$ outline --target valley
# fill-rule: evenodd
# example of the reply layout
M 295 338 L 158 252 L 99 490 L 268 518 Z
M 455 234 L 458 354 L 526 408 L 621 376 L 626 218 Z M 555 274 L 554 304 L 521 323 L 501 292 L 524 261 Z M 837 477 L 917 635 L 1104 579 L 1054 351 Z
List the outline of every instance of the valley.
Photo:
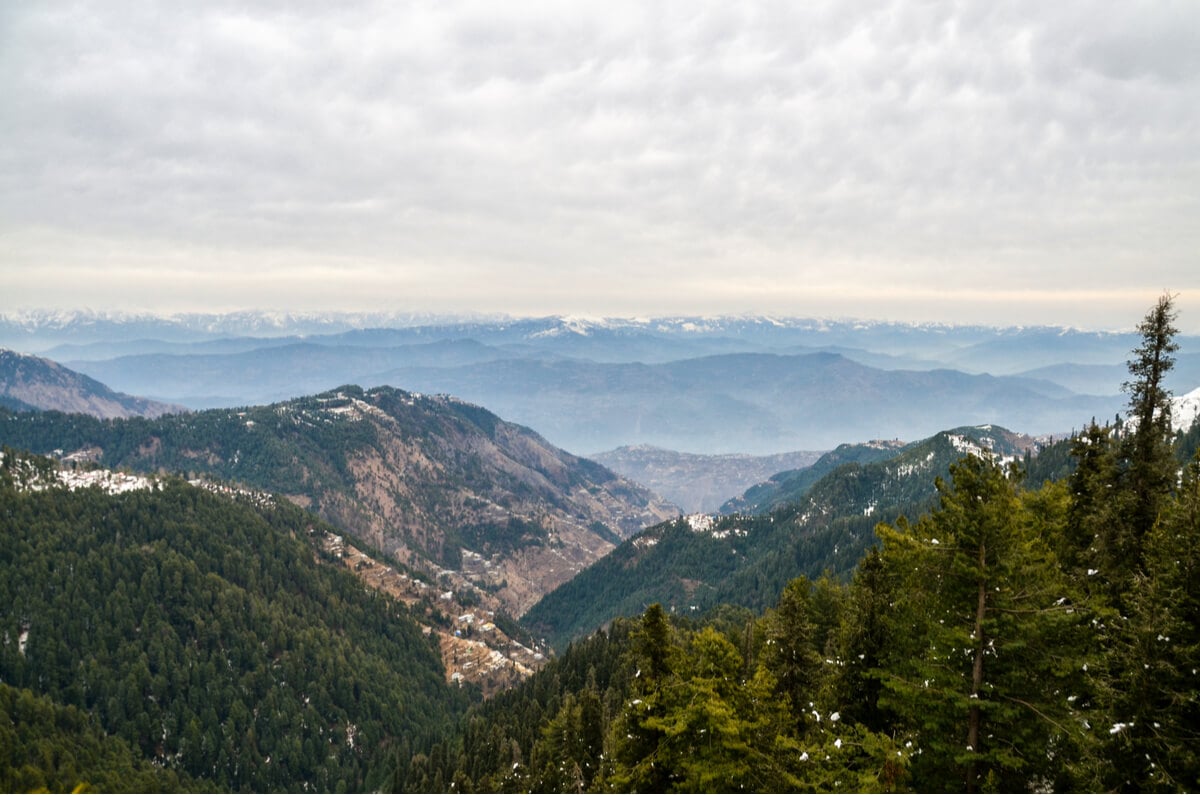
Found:
M 0 792 L 351 793 L 1200 793 L 1200 2 L 534 2 L 0 2 Z
M 742 454 L 702 455 L 640 445 L 594 454 L 588 457 L 628 478 L 644 485 L 680 507 L 686 513 L 716 513 L 732 497 L 780 472 L 804 468 L 816 462 L 822 453 L 811 451 L 801 451 L 760 456 Z

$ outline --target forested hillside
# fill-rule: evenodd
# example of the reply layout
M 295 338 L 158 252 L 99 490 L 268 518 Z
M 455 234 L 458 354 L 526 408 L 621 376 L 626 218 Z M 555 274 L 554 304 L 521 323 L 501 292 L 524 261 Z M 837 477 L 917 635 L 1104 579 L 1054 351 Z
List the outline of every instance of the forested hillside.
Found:
M 809 466 L 776 472 L 764 481 L 750 487 L 741 495 L 728 500 L 721 506 L 720 513 L 758 514 L 800 499 L 812 485 L 841 465 L 851 463 L 865 464 L 894 456 L 905 445 L 898 440 L 876 440 L 863 443 L 845 443 L 824 454 Z
M 106 788 L 170 789 L 182 785 L 232 791 L 327 790 L 375 788 L 385 760 L 404 744 L 446 728 L 466 703 L 464 692 L 446 685 L 436 647 L 398 601 L 364 587 L 352 574 L 320 563 L 316 540 L 331 528 L 291 504 L 270 502 L 257 506 L 220 497 L 173 479 L 115 496 L 94 488 L 71 490 L 51 479 L 52 464 L 5 449 L 0 472 L 0 682 L 34 694 L 5 696 L 37 725 L 18 724 L 13 760 L 20 768 L 6 779 L 12 787 L 72 788 L 82 782 Z M 127 763 L 127 748 L 156 767 Z M 95 726 L 125 746 L 94 738 Z M 127 770 L 128 782 L 115 781 L 111 769 Z M 30 757 L 27 741 L 45 752 Z M 91 713 L 86 722 L 70 709 Z
M 842 446 L 823 457 L 811 468 L 779 480 L 789 485 L 772 498 L 765 486 L 759 491 L 763 504 L 776 506 L 767 512 L 716 517 L 692 516 L 654 527 L 623 544 L 608 556 L 546 596 L 524 616 L 525 624 L 560 648 L 569 640 L 596 629 L 614 617 L 639 613 L 656 601 L 672 612 L 695 614 L 725 602 L 760 611 L 771 604 L 788 581 L 799 575 L 848 577 L 867 548 L 876 542 L 872 529 L 880 521 L 921 514 L 936 501 L 936 478 L 947 476 L 950 466 L 968 452 L 991 452 L 1008 460 L 1023 460 L 1038 447 L 1033 440 L 994 426 L 953 429 L 905 446 L 890 442 Z
M 0 683 L 0 789 L 6 792 L 73 791 L 79 788 L 89 791 L 119 792 L 206 791 L 214 788 L 211 783 L 194 780 L 178 771 L 155 766 L 118 737 L 105 734 L 91 714 L 74 706 L 63 706 L 47 698 Z
M 1200 713 L 1194 671 L 1200 659 L 1200 464 L 1191 464 L 1179 490 L 1162 501 L 1160 522 L 1134 542 L 1110 531 L 1087 539 L 1075 531 L 1100 519 L 1110 509 L 1088 504 L 1089 489 L 1124 486 L 1092 480 L 1094 460 L 1069 482 L 1027 489 L 992 460 L 972 456 L 957 464 L 935 510 L 915 522 L 879 525 L 881 548 L 864 556 L 851 582 L 794 580 L 765 614 L 725 607 L 696 622 L 670 616 L 658 605 L 576 645 L 522 687 L 474 710 L 460 734 L 411 759 L 398 783 L 416 792 L 452 782 L 456 790 L 495 791 L 1195 791 L 1200 784 Z
M 108 467 L 204 475 L 283 495 L 431 579 L 447 578 L 447 589 L 470 593 L 474 602 L 518 616 L 545 593 L 639 530 L 676 514 L 677 510 L 643 488 L 594 463 L 559 450 L 528 429 L 506 422 L 485 409 L 444 396 L 425 396 L 385 387 L 368 391 L 350 385 L 328 393 L 267 406 L 212 410 L 156 419 L 101 420 L 52 412 L 18 414 L 0 411 L 0 442 L 39 453 L 91 458 Z
M 790 582 L 763 614 L 723 605 L 699 620 L 671 615 L 658 603 L 566 649 L 562 656 L 517 690 L 472 710 L 459 732 L 425 748 L 398 767 L 394 784 L 413 791 L 444 788 L 459 791 L 1195 791 L 1200 788 L 1200 695 L 1195 687 L 1200 647 L 1200 453 L 1180 471 L 1178 451 L 1196 439 L 1197 429 L 1175 433 L 1163 380 L 1174 356 L 1171 301 L 1165 297 L 1142 324 L 1143 341 L 1130 364 L 1130 420 L 1116 427 L 1092 423 L 1070 442 L 1070 475 L 1059 480 L 1024 477 L 1030 465 L 977 451 L 966 454 L 937 485 L 937 503 L 919 518 L 881 522 L 875 530 L 879 545 L 862 556 L 850 582 L 800 577 Z M 1060 445 L 1045 471 L 1061 471 Z

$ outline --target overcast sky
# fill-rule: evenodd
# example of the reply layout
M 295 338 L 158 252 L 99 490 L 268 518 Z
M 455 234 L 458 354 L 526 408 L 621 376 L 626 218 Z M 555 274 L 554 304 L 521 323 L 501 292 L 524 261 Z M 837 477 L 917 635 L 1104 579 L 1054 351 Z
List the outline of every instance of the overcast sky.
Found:
M 7 0 L 0 10 L 0 310 L 66 308 L 224 311 L 241 308 L 490 311 L 626 316 L 760 312 L 805 316 L 1132 327 L 1165 289 L 1179 293 L 1180 328 L 1200 331 L 1200 3 L 966 2 L 495 2 L 71 2 Z

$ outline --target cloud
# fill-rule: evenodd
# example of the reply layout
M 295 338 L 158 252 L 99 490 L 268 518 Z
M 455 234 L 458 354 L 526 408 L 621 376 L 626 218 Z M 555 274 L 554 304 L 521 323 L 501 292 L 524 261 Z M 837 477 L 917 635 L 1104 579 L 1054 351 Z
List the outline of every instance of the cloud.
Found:
M 1198 17 L 1187 4 L 1128 4 L 1101 12 L 1092 4 L 730 3 L 654 4 L 616 3 L 271 4 L 15 3 L 0 14 L 0 233 L 10 241 L 2 270 L 67 268 L 86 281 L 89 262 L 155 262 L 236 290 L 248 266 L 292 284 L 334 273 L 321 292 L 331 300 L 370 300 L 351 284 L 421 285 L 421 299 L 444 304 L 503 300 L 541 306 L 588 296 L 609 302 L 594 313 L 685 301 L 712 305 L 731 295 L 762 303 L 771 292 L 832 291 L 857 283 L 935 294 L 939 290 L 1149 289 L 1196 288 L 1200 98 Z M 154 289 L 149 272 L 127 290 Z

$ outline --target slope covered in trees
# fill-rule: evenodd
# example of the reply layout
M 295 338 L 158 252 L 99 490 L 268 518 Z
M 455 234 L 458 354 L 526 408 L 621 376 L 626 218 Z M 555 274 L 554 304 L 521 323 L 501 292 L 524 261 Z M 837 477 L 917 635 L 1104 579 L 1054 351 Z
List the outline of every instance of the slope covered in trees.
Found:
M 989 450 L 1008 459 L 1023 458 L 1035 442 L 994 425 L 950 430 L 908 445 L 847 445 L 824 457 L 812 470 L 823 475 L 793 484 L 795 499 L 762 514 L 679 519 L 647 530 L 544 598 L 523 617 L 528 627 L 560 648 L 569 640 L 593 630 L 617 616 L 637 614 L 656 601 L 671 611 L 696 614 L 723 602 L 761 610 L 770 605 L 788 581 L 801 574 L 814 579 L 824 573 L 847 578 L 866 549 L 875 543 L 873 528 L 880 519 L 922 513 L 936 500 L 935 478 L 947 474 L 950 466 L 967 451 Z
M 397 763 L 395 784 L 411 790 L 444 783 L 458 791 L 1196 791 L 1200 786 L 1200 697 L 1195 683 L 1200 653 L 1200 454 L 1180 471 L 1173 449 L 1182 440 L 1162 417 L 1163 391 L 1148 387 L 1141 361 L 1169 353 L 1167 346 L 1145 347 L 1132 363 L 1131 416 L 1144 418 L 1137 426 L 1089 427 L 1072 441 L 1070 475 L 1037 482 L 1018 461 L 1004 463 L 988 453 L 968 453 L 936 481 L 936 503 L 917 519 L 879 523 L 878 546 L 864 553 L 850 581 L 800 578 L 789 583 L 763 614 L 724 605 L 698 621 L 672 615 L 659 604 L 567 648 L 562 656 L 519 689 L 472 710 L 460 731 Z M 1170 300 L 1142 328 L 1148 338 L 1170 324 Z M 1059 446 L 1050 469 L 1060 472 Z
M 44 697 L 35 696 L 30 690 L 21 690 L 0 683 L 0 790 L 7 792 L 72 791 L 139 792 L 172 791 L 209 791 L 214 785 L 195 781 L 177 771 L 157 767 L 136 753 L 122 739 L 105 734 L 90 714 L 73 706 L 62 706 Z
M 671 616 L 657 605 L 577 644 L 523 686 L 472 711 L 461 732 L 401 764 L 398 785 L 416 790 L 452 782 L 459 791 L 1064 791 L 1137 790 L 1195 791 L 1200 782 L 1195 666 L 1199 661 L 1200 466 L 1194 465 L 1143 547 L 1145 561 L 1125 611 L 1118 613 L 1094 569 L 1072 569 L 1068 519 L 1072 508 L 1071 488 L 1065 482 L 1024 489 L 1015 472 L 973 455 L 955 466 L 950 481 L 939 484 L 939 506 L 916 522 L 880 526 L 881 547 L 864 557 L 851 582 L 794 580 L 763 615 L 724 607 L 697 622 Z
M 446 686 L 439 654 L 400 602 L 365 588 L 351 573 L 320 564 L 314 540 L 329 527 L 287 502 L 255 506 L 219 497 L 174 479 L 153 487 L 111 496 L 96 488 L 71 491 L 40 476 L 50 467 L 6 450 L 0 468 L 0 680 L 69 711 L 37 718 L 42 722 L 74 720 L 69 708 L 89 713 L 101 729 L 156 766 L 222 790 L 251 791 L 363 789 L 377 786 L 381 760 L 400 744 L 442 729 L 465 705 L 464 692 Z M 105 744 L 89 758 L 104 764 L 85 770 L 73 750 L 80 779 L 107 788 L 111 779 L 98 776 L 122 753 Z M 49 776 L 69 746 L 53 737 L 43 742 L 49 755 L 23 762 L 44 770 L 46 787 L 70 783 Z M 147 788 L 178 786 L 138 768 Z M 13 780 L 35 786 L 33 776 Z
M 464 552 L 482 557 L 489 565 L 477 574 L 452 576 L 454 590 L 471 591 L 487 607 L 519 615 L 541 595 L 605 553 L 619 540 L 678 512 L 651 493 L 599 465 L 553 447 L 532 431 L 504 421 L 485 409 L 443 396 L 424 396 L 386 387 L 365 391 L 351 385 L 331 392 L 268 406 L 214 410 L 157 419 L 102 420 L 54 412 L 16 414 L 0 411 L 0 442 L 42 454 L 88 452 L 108 468 L 195 473 L 288 496 L 321 517 L 407 565 L 435 576 L 442 570 L 462 571 Z

